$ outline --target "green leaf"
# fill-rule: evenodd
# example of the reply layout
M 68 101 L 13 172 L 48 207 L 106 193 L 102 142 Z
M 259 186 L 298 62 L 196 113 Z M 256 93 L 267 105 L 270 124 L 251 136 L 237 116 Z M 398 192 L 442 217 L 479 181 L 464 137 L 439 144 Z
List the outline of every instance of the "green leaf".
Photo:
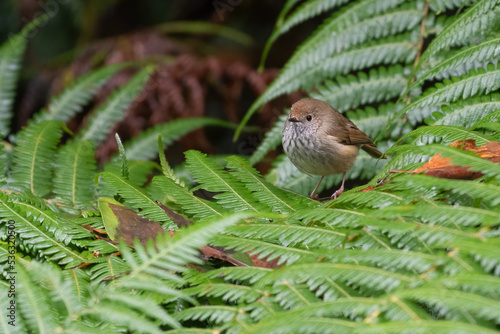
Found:
M 3 137 L 7 136 L 10 131 L 10 123 L 12 116 L 12 108 L 16 93 L 16 85 L 20 72 L 22 59 L 29 37 L 29 33 L 35 29 L 39 29 L 39 26 L 44 26 L 49 19 L 49 15 L 41 15 L 26 25 L 20 33 L 16 34 L 11 34 L 6 42 L 0 46 L 0 135 Z
M 425 64 L 438 52 L 448 47 L 469 44 L 472 37 L 485 36 L 488 32 L 496 30 L 500 24 L 500 2 L 497 0 L 480 0 L 464 13 L 455 20 L 445 29 L 434 38 L 425 51 L 419 61 L 419 67 Z
M 95 187 L 93 183 L 96 173 L 96 162 L 94 158 L 95 150 L 91 141 L 75 141 L 67 144 L 60 149 L 58 155 L 57 168 L 55 168 L 54 189 L 54 193 L 61 198 L 63 202 L 75 208 L 84 208 L 89 207 L 94 200 L 95 196 Z
M 46 121 L 39 123 L 34 123 L 23 129 L 19 134 L 17 140 L 17 145 L 14 150 L 13 166 L 11 175 L 13 180 L 9 184 L 13 187 L 28 191 L 37 196 L 44 196 L 51 192 L 52 184 L 52 169 L 56 154 L 56 147 L 62 135 L 62 124 L 57 121 Z
M 122 87 L 117 90 L 110 96 L 106 102 L 94 110 L 93 113 L 84 129 L 82 129 L 78 137 L 79 140 L 92 140 L 96 147 L 104 140 L 116 123 L 122 120 L 125 115 L 125 112 L 134 100 L 138 97 L 142 90 L 144 85 L 147 81 L 154 70 L 154 67 L 147 67 L 139 72 L 133 77 Z
M 65 123 L 81 111 L 85 105 L 89 102 L 92 97 L 106 82 L 110 77 L 118 71 L 130 65 L 126 63 L 121 63 L 108 66 L 98 69 L 80 77 L 59 95 L 51 99 L 47 108 L 42 110 L 32 118 L 36 122 L 40 122 L 44 120 L 58 120 Z

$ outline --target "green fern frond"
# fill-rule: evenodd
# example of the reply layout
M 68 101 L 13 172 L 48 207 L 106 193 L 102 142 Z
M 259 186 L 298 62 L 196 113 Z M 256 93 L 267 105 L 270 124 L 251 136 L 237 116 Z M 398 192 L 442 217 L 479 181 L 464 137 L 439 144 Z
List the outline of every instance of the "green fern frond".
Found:
M 492 297 L 499 301 L 500 297 L 500 278 L 490 275 L 479 273 L 465 273 L 456 275 L 444 277 L 438 280 L 440 284 L 450 289 L 459 289 L 465 291 L 469 291 L 477 293 L 487 297 Z
M 16 203 L 16 206 L 22 211 L 30 214 L 30 219 L 34 221 L 38 221 L 44 228 L 48 232 L 53 233 L 56 238 L 66 244 L 73 244 L 80 247 L 80 240 L 89 238 L 91 235 L 88 230 L 75 223 L 71 220 L 65 219 L 53 211 L 35 201 L 36 197 L 27 195 L 23 196 L 9 195 L 9 201 Z
M 317 204 L 311 200 L 302 197 L 290 192 L 287 192 L 274 186 L 262 178 L 254 168 L 245 160 L 237 156 L 231 156 L 226 159 L 228 163 L 226 167 L 230 169 L 231 174 L 241 181 L 245 186 L 258 201 L 268 207 L 272 212 L 277 211 L 283 213 L 288 213 L 296 211 L 295 206 L 314 206 Z
M 234 128 L 235 125 L 226 121 L 205 117 L 199 118 L 187 118 L 174 120 L 163 124 L 159 124 L 141 133 L 138 137 L 133 139 L 125 144 L 128 159 L 147 160 L 156 157 L 157 153 L 157 145 L 158 135 L 161 134 L 164 147 L 169 145 L 182 136 L 198 128 L 205 126 L 217 126 L 230 128 Z
M 396 206 L 392 206 L 378 212 L 376 215 L 380 217 L 394 218 L 403 217 L 408 218 L 413 217 L 419 219 L 428 224 L 438 224 L 442 226 L 453 227 L 476 227 L 495 226 L 500 220 L 500 213 L 480 208 L 461 206 L 439 205 L 437 202 L 432 205 Z
M 495 131 L 499 130 L 494 128 L 494 125 L 500 123 L 500 107 L 499 109 L 492 112 L 482 118 L 473 124 L 472 129 L 482 128 L 491 129 Z
M 403 67 L 399 66 L 394 66 L 386 69 L 382 67 L 377 70 L 371 69 L 368 75 L 364 72 L 359 72 L 356 76 L 338 77 L 335 82 L 330 81 L 326 82 L 324 86 L 318 87 L 318 92 L 310 95 L 313 97 L 325 101 L 337 109 L 342 112 L 358 107 L 360 105 L 385 101 L 399 96 L 405 90 L 407 83 L 407 79 L 405 76 Z
M 58 154 L 58 161 L 55 170 L 54 189 L 54 193 L 60 197 L 65 204 L 75 208 L 82 208 L 89 207 L 94 200 L 95 196 L 95 189 L 93 182 L 96 172 L 96 163 L 94 158 L 95 152 L 93 145 L 91 141 L 76 141 L 67 144 L 61 148 Z
M 99 282 L 106 278 L 112 278 L 117 277 L 128 271 L 130 268 L 123 259 L 117 256 L 113 255 L 109 255 L 96 258 L 91 261 L 92 263 L 96 263 L 90 270 L 91 277 L 90 277 L 92 281 Z
M 197 182 L 201 183 L 201 187 L 206 190 L 213 192 L 222 192 L 213 197 L 217 199 L 217 203 L 224 207 L 236 211 L 243 211 L 248 210 L 258 212 L 264 205 L 254 202 L 252 197 L 250 191 L 245 188 L 244 184 L 234 178 L 220 166 L 208 158 L 206 155 L 194 150 L 185 152 L 187 167 L 194 177 Z
M 274 149 L 280 145 L 282 141 L 282 134 L 285 123 L 288 116 L 286 113 L 278 117 L 280 118 L 273 124 L 272 128 L 265 133 L 264 138 L 255 151 L 254 151 L 249 159 L 250 164 L 253 165 L 261 161 L 268 152 Z
M 32 124 L 25 128 L 18 134 L 17 145 L 14 150 L 14 154 L 10 185 L 13 187 L 28 191 L 37 196 L 44 196 L 50 192 L 52 184 L 52 169 L 56 152 L 56 147 L 62 135 L 62 123 L 55 121 L 44 121 L 46 122 Z
M 295 309 L 301 307 L 319 302 L 321 299 L 312 292 L 306 284 L 292 284 L 288 282 L 284 282 L 283 284 L 280 284 L 273 287 L 272 292 L 274 294 L 274 298 L 279 304 L 282 309 L 287 310 Z
M 434 142 L 438 142 L 444 145 L 447 145 L 458 140 L 471 139 L 475 140 L 477 145 L 481 146 L 491 141 L 496 141 L 495 137 L 476 131 L 471 130 L 461 126 L 435 125 L 433 126 L 421 126 L 400 138 L 403 140 L 409 137 L 414 138 L 413 143 L 420 145 Z M 385 152 L 391 154 L 392 150 Z
M 471 152 L 462 150 L 452 147 L 435 144 L 422 146 L 406 145 L 398 146 L 398 150 L 402 155 L 406 151 L 410 151 L 413 153 L 427 155 L 433 155 L 438 153 L 444 157 L 449 157 L 456 165 L 467 166 L 470 170 L 479 171 L 485 175 L 495 178 L 500 178 L 500 166 L 490 161 L 483 159 Z
M 445 48 L 450 47 L 469 44 L 472 37 L 476 37 L 485 36 L 489 31 L 494 31 L 499 27 L 500 3 L 496 0 L 480 0 L 455 20 L 446 28 L 434 38 L 420 58 L 419 67 L 423 65 L 427 62 L 437 53 Z
M 303 258 L 310 259 L 314 257 L 314 253 L 310 251 L 302 249 L 282 246 L 272 243 L 260 240 L 244 239 L 243 238 L 225 235 L 220 235 L 212 240 L 212 244 L 216 246 L 222 246 L 228 249 L 232 249 L 243 252 L 249 252 L 249 255 L 257 255 L 258 259 L 264 259 L 270 261 L 278 259 L 278 265 L 286 264 L 288 265 L 298 261 Z
M 195 295 L 198 297 L 219 297 L 223 300 L 229 302 L 235 302 L 250 303 L 254 301 L 263 296 L 264 291 L 259 290 L 251 287 L 233 284 L 221 283 L 205 283 L 207 284 L 202 284 L 182 290 L 185 294 Z
M 385 323 L 366 325 L 368 324 L 361 324 L 351 333 L 362 334 L 388 334 L 405 332 L 412 333 L 425 333 L 448 334 L 460 333 L 465 334 L 475 334 L 479 333 L 484 334 L 492 334 L 497 333 L 497 330 L 474 324 L 458 321 L 447 321 L 439 320 L 441 321 L 429 320 L 420 320 L 418 321 L 409 321 L 405 322 L 393 321 Z
M 274 222 L 267 224 L 262 223 L 240 224 L 236 224 L 227 229 L 226 233 L 243 238 L 247 238 L 267 240 L 274 240 L 278 243 L 286 247 L 296 244 L 302 244 L 302 247 L 312 248 L 315 247 L 334 248 L 343 243 L 347 237 L 346 231 L 338 229 L 327 229 L 310 226 L 294 225 L 287 223 L 280 223 Z
M 109 132 L 115 124 L 123 119 L 125 112 L 133 101 L 138 97 L 142 90 L 144 85 L 147 81 L 154 70 L 154 67 L 146 67 L 129 80 L 125 85 L 114 92 L 104 104 L 94 110 L 93 113 L 84 129 L 82 129 L 78 137 L 79 140 L 92 140 L 96 147 L 105 139 Z
M 133 294 L 125 289 L 110 289 L 104 295 L 101 301 L 97 311 L 101 318 L 115 322 L 114 315 L 114 310 L 122 308 L 123 313 L 119 311 L 119 317 L 128 313 L 130 318 L 124 321 L 128 328 L 135 328 L 142 331 L 148 327 L 155 330 L 147 333 L 163 333 L 158 329 L 158 325 L 167 325 L 174 328 L 180 328 L 181 326 L 171 315 L 167 313 L 165 309 L 158 305 L 154 299 L 145 295 Z M 131 325 L 130 322 L 136 320 L 133 316 L 140 315 L 142 319 L 137 324 Z M 109 307 L 110 310 L 106 312 L 106 316 L 98 312 Z
M 47 333 L 56 331 L 58 325 L 56 315 L 56 310 L 51 307 L 47 307 L 50 299 L 48 295 L 48 291 L 32 280 L 26 269 L 24 269 L 22 265 L 16 267 L 18 281 L 17 284 L 16 299 L 19 304 L 19 309 L 28 331 L 40 333 Z
M 455 0 L 451 1 L 447 0 L 430 0 L 429 3 L 430 8 L 435 12 L 438 12 L 438 14 L 446 9 L 450 9 L 461 8 L 469 5 L 475 2 L 474 0 Z
M 397 293 L 399 298 L 406 298 L 417 301 L 439 311 L 440 314 L 450 318 L 456 317 L 455 313 L 462 313 L 466 312 L 476 318 L 481 318 L 498 324 L 500 321 L 500 301 L 478 295 L 473 293 L 454 290 L 449 290 L 441 288 L 422 287 L 420 288 L 410 289 Z
M 445 190 L 457 194 L 480 200 L 487 206 L 494 207 L 500 203 L 500 186 L 489 183 L 483 183 L 475 181 L 440 179 L 436 183 L 436 178 L 424 175 L 401 175 L 395 178 L 393 183 L 387 183 L 383 188 L 390 189 L 412 189 L 413 193 L 427 195 L 435 194 L 436 190 Z
M 131 160 L 127 159 L 128 169 L 128 180 L 133 184 L 139 186 L 143 186 L 147 182 L 149 177 L 154 171 L 160 169 L 157 163 L 152 161 L 136 160 Z M 122 165 L 121 161 L 114 161 L 107 163 L 104 167 L 104 171 L 110 172 L 114 173 L 118 175 L 122 175 Z M 109 197 L 115 194 L 109 194 L 108 198 Z
M 39 25 L 45 24 L 48 19 L 48 15 L 42 15 L 26 25 L 20 33 L 9 36 L 9 39 L 0 46 L 0 136 L 5 137 L 10 131 L 10 123 L 12 116 L 12 107 L 14 102 L 16 85 L 20 71 L 22 58 L 28 41 L 28 34 Z
M 500 54 L 499 47 L 500 43 L 500 39 L 496 38 L 467 48 L 446 59 L 429 69 L 419 76 L 417 80 L 410 86 L 409 90 L 419 86 L 426 80 L 440 80 L 454 76 L 459 76 L 468 73 L 469 70 L 487 66 L 487 64 L 499 58 Z
M 238 307 L 217 305 L 215 306 L 210 305 L 208 306 L 197 306 L 186 309 L 179 312 L 174 315 L 176 320 L 182 322 L 191 320 L 200 321 L 207 321 L 212 322 L 217 324 L 230 322 L 231 320 L 235 319 L 238 314 Z
M 453 77 L 437 84 L 435 89 L 429 89 L 424 95 L 401 110 L 397 115 L 407 114 L 412 124 L 414 124 L 430 116 L 433 108 L 437 108 L 442 105 L 454 102 L 458 100 L 493 92 L 500 88 L 500 69 L 495 67 L 493 64 L 489 64 L 486 69 L 480 68 L 477 70 L 471 70 L 468 75 L 464 75 L 459 78 Z
M 259 69 L 263 69 L 266 58 L 274 42 L 282 35 L 287 32 L 293 27 L 307 20 L 331 9 L 344 4 L 350 0 L 330 0 L 326 1 L 322 0 L 308 0 L 295 9 L 294 11 L 285 18 L 285 16 L 288 12 L 290 7 L 284 6 L 279 18 L 271 35 L 267 41 L 262 53 Z
M 443 105 L 441 108 L 441 112 L 445 115 L 439 115 L 438 111 L 432 115 L 437 119 L 433 124 L 436 125 L 451 125 L 464 126 L 469 129 L 474 124 L 484 119 L 484 123 L 495 122 L 495 120 L 487 118 L 490 113 L 500 109 L 500 94 L 494 93 L 495 94 L 471 98 L 454 103 L 450 105 Z
M 445 264 L 451 259 L 445 255 L 433 254 L 428 254 L 421 252 L 416 252 L 394 249 L 372 249 L 368 250 L 346 249 L 344 250 L 334 249 L 324 251 L 324 255 L 330 262 L 339 263 L 344 263 L 365 264 L 395 271 L 419 274 L 426 272 L 434 266 L 437 267 Z
M 246 281 L 250 284 L 254 284 L 263 277 L 273 272 L 273 270 L 265 268 L 257 267 L 225 267 L 213 270 L 212 270 L 204 274 L 205 277 L 209 279 L 219 278 L 221 277 L 225 279 L 223 280 L 241 283 Z
M 185 182 L 181 180 L 175 173 L 167 161 L 163 146 L 163 140 L 161 135 L 162 134 L 158 135 L 158 149 L 159 157 L 161 168 L 162 171 L 164 176 L 172 180 L 176 183 L 183 188 L 186 188 Z
M 167 234 L 160 234 L 156 239 L 156 243 L 148 242 L 146 247 L 142 246 L 139 242 L 134 243 L 137 256 L 133 255 L 123 243 L 120 248 L 126 262 L 131 268 L 128 278 L 138 277 L 141 275 L 149 275 L 160 278 L 171 279 L 176 276 L 170 272 L 173 270 L 182 272 L 187 269 L 183 266 L 189 263 L 200 263 L 200 259 L 197 256 L 199 248 L 208 243 L 211 238 L 221 232 L 227 227 L 236 223 L 246 216 L 241 214 L 235 214 L 221 218 L 197 223 L 179 232 L 180 236 L 174 240 Z
M 479 263 L 487 273 L 491 273 L 496 276 L 500 276 L 500 242 L 498 242 L 498 238 L 493 238 L 487 239 L 481 242 L 466 240 L 458 245 L 459 246 L 458 251 L 467 254 L 471 255 L 473 259 Z
M 218 217 L 216 216 L 222 217 L 226 211 L 219 204 L 199 198 L 190 191 L 179 185 L 173 180 L 162 176 L 155 176 L 152 181 L 152 186 L 150 187 L 150 191 L 153 197 L 157 199 L 162 203 L 172 202 L 180 205 L 183 211 L 187 213 L 196 220 L 204 220 L 208 218 Z
M 119 159 L 121 170 L 121 174 L 120 174 L 124 179 L 128 179 L 129 177 L 129 171 L 128 162 L 124 148 L 118 133 L 115 133 L 115 139 L 117 143 L 118 147 L 119 155 Z
M 68 236 L 64 234 L 58 236 L 50 231 L 51 227 L 45 228 L 37 217 L 24 212 L 22 207 L 15 203 L 9 202 L 5 195 L 0 195 L 0 215 L 6 220 L 14 220 L 16 224 L 16 234 L 30 250 L 54 262 L 67 267 L 73 267 L 86 261 L 84 255 L 68 244 L 67 240 Z M 51 223 L 48 219 L 47 224 Z
M 284 281 L 294 281 L 305 282 L 310 285 L 314 285 L 317 280 L 321 278 L 328 278 L 360 286 L 374 292 L 388 292 L 398 288 L 402 288 L 417 280 L 413 277 L 377 268 L 352 264 L 330 263 L 308 263 L 306 264 L 295 264 L 276 270 L 261 278 L 256 282 L 256 287 L 262 287 L 269 284 L 275 284 Z
M 376 109 L 372 107 L 367 107 L 364 109 L 357 109 L 355 112 L 351 111 L 347 112 L 347 117 L 356 124 L 356 126 L 372 138 L 376 137 L 389 121 L 392 115 L 403 108 L 404 105 L 400 104 L 396 104 L 389 102 L 390 103 L 379 105 Z M 402 131 L 403 123 L 397 124 L 393 131 Z
M 163 222 L 167 225 L 168 229 L 175 229 L 176 226 L 160 206 L 147 194 L 145 190 L 135 185 L 129 180 L 127 180 L 117 174 L 110 172 L 100 172 L 100 177 L 105 183 L 104 187 L 112 189 L 115 193 L 119 193 L 126 201 L 132 207 L 137 210 L 141 209 L 140 214 L 148 219 L 159 222 Z
M 366 192 L 356 192 L 352 191 L 345 193 L 334 201 L 327 203 L 324 207 L 336 209 L 335 207 L 341 208 L 346 206 L 349 207 L 362 208 L 366 207 L 371 208 L 383 208 L 390 205 L 398 205 L 407 204 L 413 200 L 397 193 L 380 191 L 374 189 Z
M 98 69 L 78 78 L 72 85 L 67 88 L 59 95 L 51 100 L 47 108 L 42 110 L 34 116 L 33 120 L 36 122 L 40 122 L 46 120 L 58 120 L 65 123 L 75 115 L 79 113 L 92 97 L 106 82 L 113 74 L 131 64 L 122 63 L 108 66 Z
M 282 334 L 294 332 L 303 333 L 320 333 L 331 334 L 335 333 L 340 334 L 347 334 L 352 333 L 352 329 L 356 325 L 350 321 L 330 318 L 314 318 L 288 317 L 286 318 L 260 322 L 254 326 L 249 326 L 243 331 L 241 333 L 249 334 L 254 333 L 258 334 L 273 333 Z

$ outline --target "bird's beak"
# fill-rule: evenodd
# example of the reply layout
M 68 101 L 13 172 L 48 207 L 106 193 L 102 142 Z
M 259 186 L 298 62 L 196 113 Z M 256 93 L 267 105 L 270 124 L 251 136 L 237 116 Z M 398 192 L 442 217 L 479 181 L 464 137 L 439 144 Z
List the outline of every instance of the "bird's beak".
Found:
M 294 122 L 295 123 L 300 121 L 295 117 L 290 117 L 289 120 L 290 122 Z

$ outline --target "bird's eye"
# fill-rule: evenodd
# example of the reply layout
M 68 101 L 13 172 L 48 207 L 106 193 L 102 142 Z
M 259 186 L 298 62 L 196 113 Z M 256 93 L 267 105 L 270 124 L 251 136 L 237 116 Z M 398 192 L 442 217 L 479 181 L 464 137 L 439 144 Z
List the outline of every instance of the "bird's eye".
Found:
M 307 121 L 311 121 L 312 120 L 312 116 L 311 115 L 307 115 L 306 118 Z

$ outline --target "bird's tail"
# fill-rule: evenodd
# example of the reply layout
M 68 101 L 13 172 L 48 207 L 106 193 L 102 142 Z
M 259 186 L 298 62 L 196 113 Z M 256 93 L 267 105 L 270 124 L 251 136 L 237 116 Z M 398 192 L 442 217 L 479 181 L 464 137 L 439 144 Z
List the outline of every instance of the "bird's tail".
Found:
M 378 159 L 385 159 L 387 158 L 386 155 L 379 151 L 375 146 L 367 144 L 365 144 L 360 147 L 372 157 Z

